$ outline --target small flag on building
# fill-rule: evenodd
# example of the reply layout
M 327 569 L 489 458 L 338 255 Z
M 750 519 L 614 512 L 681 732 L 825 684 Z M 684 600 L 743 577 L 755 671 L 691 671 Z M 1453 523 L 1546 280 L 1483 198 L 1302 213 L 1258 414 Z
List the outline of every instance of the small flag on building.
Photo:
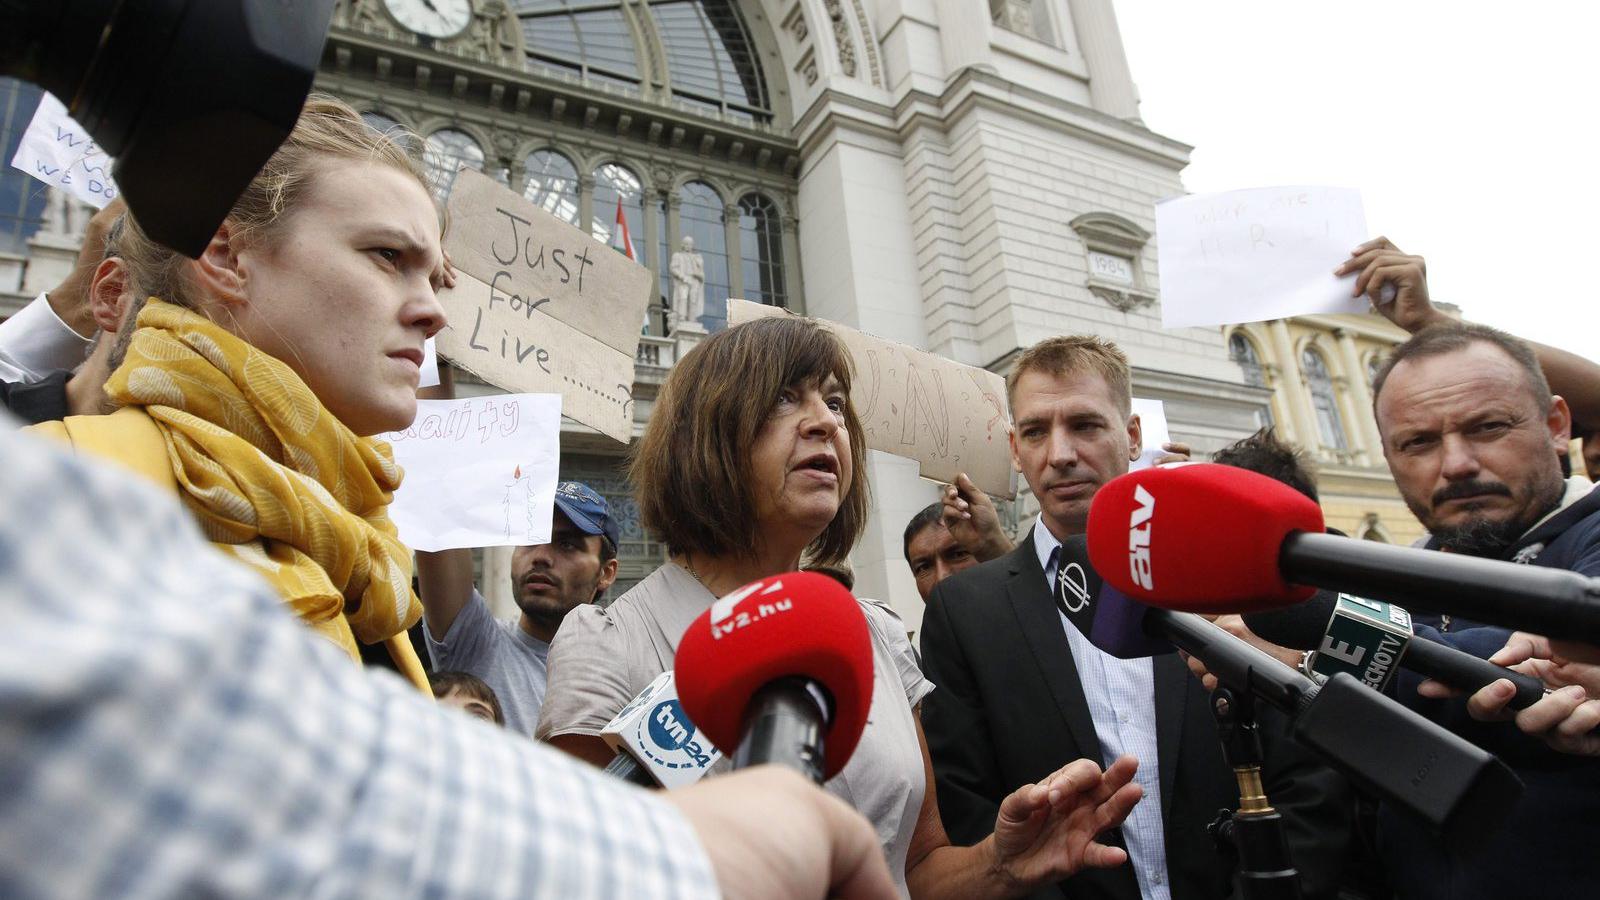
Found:
M 620 235 L 621 246 L 619 248 L 630 260 L 637 260 L 627 223 L 620 194 L 618 195 L 616 210 L 616 219 L 617 231 Z

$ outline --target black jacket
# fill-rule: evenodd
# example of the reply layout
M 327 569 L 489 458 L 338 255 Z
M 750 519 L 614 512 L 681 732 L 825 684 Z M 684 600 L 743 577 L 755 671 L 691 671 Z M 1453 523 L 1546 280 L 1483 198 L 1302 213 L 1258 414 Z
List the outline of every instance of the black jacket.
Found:
M 1559 753 L 1507 722 L 1483 723 L 1468 717 L 1465 698 L 1434 700 L 1417 696 L 1418 676 L 1402 670 L 1396 688 L 1398 697 L 1414 710 L 1501 758 L 1525 783 L 1523 795 L 1496 832 L 1487 836 L 1481 848 L 1449 848 L 1412 817 L 1385 804 L 1379 812 L 1377 845 L 1394 888 L 1402 897 L 1470 900 L 1509 897 L 1586 897 L 1600 895 L 1600 878 L 1594 874 L 1593 855 L 1600 844 L 1600 760 Z M 1505 560 L 1574 571 L 1600 578 L 1600 490 L 1593 490 L 1521 538 L 1500 557 Z M 1446 624 L 1438 616 L 1417 615 L 1417 631 L 1485 659 L 1506 644 L 1510 631 L 1456 618 Z
M 1095 728 L 1066 636 L 1030 534 L 1012 553 L 957 574 L 938 585 L 930 598 L 922 626 L 921 645 L 926 672 L 937 688 L 923 703 L 922 719 L 932 759 L 942 820 L 954 844 L 974 844 L 991 832 L 1000 800 L 1017 787 L 1042 778 L 1073 759 L 1087 757 L 1103 764 Z M 1139 761 L 1158 769 L 1172 900 L 1226 897 L 1232 890 L 1233 865 L 1205 829 L 1221 809 L 1238 806 L 1237 785 L 1223 757 L 1206 692 L 1175 653 L 1153 658 L 1155 716 L 1159 759 Z M 1267 745 L 1269 799 L 1288 818 L 1291 855 L 1302 874 L 1308 897 L 1330 893 L 1350 837 L 1350 797 L 1344 781 L 1286 742 L 1286 721 L 1269 710 L 1257 709 Z M 1111 870 L 1086 871 L 1037 895 L 1041 897 L 1139 898 L 1139 889 L 1130 864 Z M 1106 838 L 1121 845 L 1120 833 Z

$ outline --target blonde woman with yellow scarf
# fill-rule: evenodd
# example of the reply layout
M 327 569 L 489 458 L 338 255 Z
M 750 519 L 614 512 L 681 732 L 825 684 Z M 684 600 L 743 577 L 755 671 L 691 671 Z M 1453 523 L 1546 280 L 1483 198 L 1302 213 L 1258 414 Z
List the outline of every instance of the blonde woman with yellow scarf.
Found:
M 426 692 L 427 680 L 405 632 L 422 614 L 411 585 L 412 559 L 386 512 L 401 475 L 386 444 L 371 436 L 407 426 L 413 420 L 424 341 L 446 324 L 436 293 L 445 278 L 438 213 L 422 172 L 396 141 L 369 128 L 352 108 L 334 99 L 312 96 L 293 132 L 241 197 L 200 258 L 192 261 L 152 242 L 130 218 L 116 247 L 134 283 L 149 299 L 125 335 L 126 354 L 106 385 L 107 396 L 124 408 L 111 416 L 70 418 L 48 430 L 73 442 L 80 452 L 103 453 L 175 489 L 215 546 L 265 577 L 304 621 L 359 660 L 359 644 L 385 643 L 400 672 Z

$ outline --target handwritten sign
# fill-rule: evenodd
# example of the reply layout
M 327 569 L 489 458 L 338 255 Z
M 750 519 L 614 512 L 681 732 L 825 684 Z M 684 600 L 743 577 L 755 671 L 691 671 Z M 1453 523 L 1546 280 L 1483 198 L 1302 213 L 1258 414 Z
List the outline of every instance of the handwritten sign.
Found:
M 71 118 L 62 103 L 49 93 L 45 93 L 11 160 L 11 165 L 48 185 L 59 189 L 97 208 L 102 208 L 118 196 L 118 190 L 110 175 L 112 160 L 77 122 Z
M 438 366 L 436 338 L 431 337 L 426 339 L 424 349 L 424 357 L 420 372 L 419 383 L 419 388 L 438 386 L 441 382 Z
M 464 169 L 457 175 L 448 204 L 450 225 L 444 244 L 458 273 L 456 287 L 439 294 L 451 324 L 437 336 L 439 352 L 458 365 L 511 392 L 560 392 L 566 415 L 625 444 L 633 435 L 632 387 L 641 322 L 654 287 L 650 271 L 478 172 Z
M 1210 326 L 1260 321 L 1314 313 L 1360 313 L 1368 308 L 1365 299 L 1351 297 L 1354 275 L 1340 279 L 1331 274 L 1354 247 L 1369 238 L 1359 192 L 1348 189 L 1304 186 L 1253 189 L 1175 198 L 1157 203 L 1156 216 L 1163 327 Z
M 864 428 L 866 447 L 919 461 L 921 476 L 948 483 L 964 471 L 980 489 L 995 497 L 1015 497 L 1015 478 L 1010 461 L 1005 383 L 1002 376 L 827 321 L 818 320 L 841 340 L 851 355 L 856 373 L 850 397 Z M 730 298 L 728 305 L 730 327 L 767 316 L 790 314 L 780 308 Z
M 509 394 L 450 400 L 420 400 L 416 419 L 409 428 L 379 436 L 390 443 L 405 475 L 389 509 L 402 540 L 413 549 L 427 551 L 488 546 L 519 546 L 549 543 L 558 475 L 561 396 L 550 394 Z
M 1163 444 L 1172 442 L 1165 414 L 1163 401 L 1137 398 L 1132 398 L 1132 412 L 1140 417 L 1142 450 L 1140 457 L 1129 466 L 1134 471 L 1151 467 L 1154 463 L 1155 459 L 1167 453 L 1161 448 Z

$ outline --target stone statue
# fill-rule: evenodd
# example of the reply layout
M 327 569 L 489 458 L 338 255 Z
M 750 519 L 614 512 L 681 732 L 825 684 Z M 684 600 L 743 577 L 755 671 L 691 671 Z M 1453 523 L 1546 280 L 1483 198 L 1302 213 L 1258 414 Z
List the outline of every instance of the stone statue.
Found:
M 46 204 L 43 217 L 42 232 L 70 237 L 81 236 L 90 214 L 85 205 L 67 192 L 57 188 L 51 187 L 46 189 Z
M 695 328 L 699 327 L 699 319 L 704 313 L 704 261 L 702 255 L 694 251 L 694 243 L 691 237 L 685 236 L 680 243 L 680 250 L 672 255 L 669 267 L 672 284 L 672 329 L 676 330 L 686 325 Z

